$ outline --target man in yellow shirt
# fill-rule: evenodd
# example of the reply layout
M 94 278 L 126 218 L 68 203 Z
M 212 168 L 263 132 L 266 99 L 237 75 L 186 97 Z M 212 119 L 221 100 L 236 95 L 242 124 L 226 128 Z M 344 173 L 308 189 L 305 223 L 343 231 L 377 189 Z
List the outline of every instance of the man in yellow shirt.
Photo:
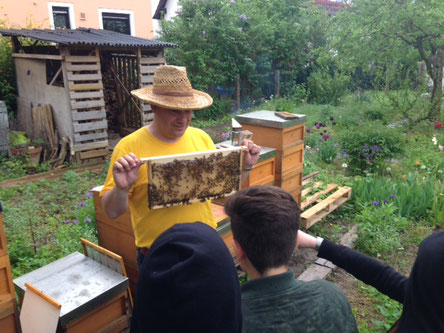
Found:
M 215 145 L 209 136 L 200 129 L 189 127 L 192 117 L 193 110 L 199 110 L 209 107 L 213 101 L 210 95 L 192 88 L 184 67 L 169 66 L 165 65 L 157 68 L 154 77 L 154 85 L 133 91 L 133 95 L 150 104 L 154 115 L 153 123 L 139 129 L 121 140 L 114 149 L 106 181 L 101 193 L 103 207 L 109 218 L 113 219 L 123 214 L 129 207 L 131 212 L 133 230 L 135 235 L 135 241 L 138 248 L 138 263 L 140 268 L 143 261 L 144 255 L 157 237 L 166 230 L 177 223 L 189 223 L 200 221 L 216 229 L 216 223 L 213 215 L 210 201 L 153 210 L 148 209 L 148 181 L 146 165 L 141 163 L 139 158 L 203 151 L 215 149 Z M 248 152 L 244 156 L 243 164 L 247 170 L 257 163 L 261 147 L 246 139 L 242 144 L 248 147 Z

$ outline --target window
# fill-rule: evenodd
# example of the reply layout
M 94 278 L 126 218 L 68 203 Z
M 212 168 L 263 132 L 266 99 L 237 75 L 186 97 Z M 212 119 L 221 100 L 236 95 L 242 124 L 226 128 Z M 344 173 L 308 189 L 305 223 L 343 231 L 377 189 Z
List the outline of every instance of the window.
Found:
M 66 3 L 53 2 L 49 2 L 48 5 L 50 23 L 52 29 L 75 29 L 74 9 L 72 4 Z
M 69 29 L 71 28 L 69 16 L 69 8 L 67 7 L 53 7 L 53 15 L 54 25 L 55 29 L 60 28 L 64 28 Z
M 109 30 L 126 34 L 130 35 L 131 34 L 130 25 L 130 21 L 129 14 L 107 13 L 102 13 L 103 25 L 103 29 L 105 30 Z
M 131 11 L 123 10 L 103 9 L 99 9 L 99 20 L 101 29 L 108 30 L 130 35 L 135 35 L 133 12 Z

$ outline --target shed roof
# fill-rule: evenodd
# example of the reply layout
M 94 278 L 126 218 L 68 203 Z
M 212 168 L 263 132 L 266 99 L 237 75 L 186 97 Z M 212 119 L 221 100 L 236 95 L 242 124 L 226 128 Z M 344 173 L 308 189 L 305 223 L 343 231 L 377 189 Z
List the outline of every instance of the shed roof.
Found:
M 89 28 L 80 28 L 76 29 L 58 29 L 54 30 L 48 29 L 34 29 L 30 30 L 26 29 L 0 29 L 0 33 L 4 36 L 19 37 L 24 37 L 46 42 L 51 42 L 64 45 L 87 45 L 104 46 L 127 47 L 178 47 L 178 45 L 176 44 L 136 37 L 112 31 Z

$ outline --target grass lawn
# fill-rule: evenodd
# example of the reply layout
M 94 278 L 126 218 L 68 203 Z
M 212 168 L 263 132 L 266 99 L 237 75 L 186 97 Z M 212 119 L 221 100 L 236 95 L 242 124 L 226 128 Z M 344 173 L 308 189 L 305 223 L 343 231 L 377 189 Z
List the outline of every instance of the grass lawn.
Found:
M 401 115 L 393 110 L 383 109 L 375 100 L 372 94 L 349 95 L 339 106 L 305 104 L 296 106 L 288 99 L 275 99 L 267 102 L 255 109 L 270 110 L 283 110 L 307 115 L 307 125 L 304 174 L 320 171 L 317 181 L 351 186 L 353 190 L 352 200 L 322 221 L 310 228 L 309 232 L 337 241 L 353 224 L 358 224 L 357 249 L 375 257 L 408 275 L 421 239 L 444 226 L 444 151 L 440 151 L 439 144 L 444 145 L 444 129 L 435 128 L 436 123 L 424 122 L 410 128 L 403 120 Z M 9 251 L 14 277 L 19 276 L 75 251 L 81 251 L 79 237 L 97 241 L 94 210 L 90 189 L 104 182 L 106 166 L 101 174 L 67 172 L 63 178 L 53 181 L 42 181 L 0 190 L 0 201 L 2 205 Z M 400 314 L 401 306 L 369 287 L 357 281 L 341 270 L 328 277 L 341 286 L 349 298 L 361 332 L 385 332 Z M 220 121 L 194 121 L 193 125 L 206 129 L 215 140 L 224 141 L 231 121 L 228 115 Z M 20 175 L 22 169 L 19 162 L 15 161 L 7 168 L 3 167 L 3 179 L 11 178 L 14 172 Z M 438 143 L 432 141 L 434 134 Z

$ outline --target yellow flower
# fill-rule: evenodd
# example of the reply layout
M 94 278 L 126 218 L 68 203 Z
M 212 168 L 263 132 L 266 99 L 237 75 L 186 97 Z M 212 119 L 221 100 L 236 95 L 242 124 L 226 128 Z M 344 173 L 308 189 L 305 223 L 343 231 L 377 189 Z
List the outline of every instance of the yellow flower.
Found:
M 402 175 L 401 179 L 402 177 L 402 180 L 406 180 L 406 175 Z

